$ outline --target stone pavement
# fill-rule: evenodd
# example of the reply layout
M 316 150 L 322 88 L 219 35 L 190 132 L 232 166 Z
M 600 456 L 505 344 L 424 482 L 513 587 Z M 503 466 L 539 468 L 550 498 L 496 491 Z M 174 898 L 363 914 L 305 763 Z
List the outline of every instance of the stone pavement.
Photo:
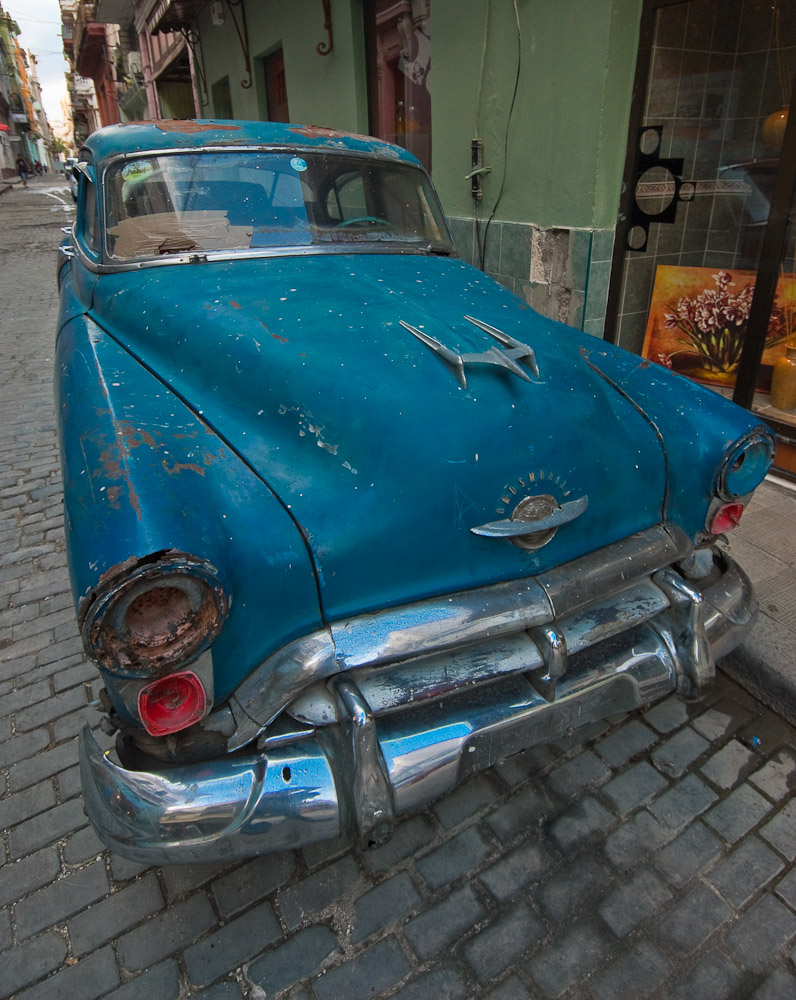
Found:
M 12 189 L 0 203 L 0 644 L 0 998 L 150 1000 L 290 998 L 294 1000 L 454 1000 L 542 1000 L 676 1000 L 792 1000 L 796 993 L 796 730 L 723 675 L 708 701 L 691 706 L 674 699 L 494 767 L 427 810 L 402 821 L 389 844 L 365 854 L 334 844 L 227 865 L 145 869 L 103 850 L 82 813 L 74 736 L 85 719 L 94 727 L 95 672 L 84 660 L 75 627 L 65 567 L 51 388 L 58 226 L 71 217 L 68 190 L 38 180 L 26 191 Z M 759 569 L 772 584 L 764 593 L 765 622 L 777 610 L 787 561 L 778 547 Z M 788 507 L 790 493 L 766 486 L 759 507 Z M 754 549 L 766 540 L 753 533 L 733 543 Z

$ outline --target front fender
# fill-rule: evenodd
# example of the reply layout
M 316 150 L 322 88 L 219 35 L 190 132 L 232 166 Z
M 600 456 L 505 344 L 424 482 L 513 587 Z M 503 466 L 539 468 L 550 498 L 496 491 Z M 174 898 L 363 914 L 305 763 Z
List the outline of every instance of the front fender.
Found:
M 666 456 L 668 485 L 665 519 L 678 524 L 693 538 L 704 531 L 710 505 L 716 494 L 716 476 L 725 456 L 737 441 L 752 430 L 771 434 L 766 425 L 757 417 L 706 387 L 693 382 L 656 364 L 605 344 L 601 344 L 585 353 L 586 362 L 642 410 L 661 436 Z
M 286 643 L 321 626 L 316 581 L 304 541 L 292 518 L 268 488 L 195 413 L 90 319 L 80 316 L 66 323 L 57 342 L 55 381 L 65 499 L 65 524 L 69 567 L 76 604 L 89 598 L 102 579 L 156 552 L 178 550 L 210 561 L 217 569 L 231 605 L 227 623 L 213 645 L 216 700 L 223 700 L 259 661 Z

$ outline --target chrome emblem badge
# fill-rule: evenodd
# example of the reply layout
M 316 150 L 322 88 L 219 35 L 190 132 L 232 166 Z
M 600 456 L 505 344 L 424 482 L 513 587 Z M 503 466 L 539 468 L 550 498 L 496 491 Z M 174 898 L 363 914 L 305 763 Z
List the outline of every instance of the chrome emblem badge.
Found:
M 551 516 L 557 510 L 561 509 L 553 497 L 548 494 L 533 496 L 526 496 L 517 504 L 510 516 L 510 520 L 531 524 L 542 521 Z M 513 545 L 526 550 L 532 550 L 540 548 L 552 540 L 557 531 L 555 526 L 525 535 L 520 535 L 510 538 Z
M 509 518 L 487 523 L 470 529 L 473 533 L 481 536 L 507 539 L 514 545 L 526 551 L 533 551 L 549 543 L 555 535 L 559 527 L 572 521 L 583 513 L 588 506 L 588 498 L 585 494 L 579 498 L 560 505 L 551 494 L 539 494 L 534 496 L 525 496 L 515 506 Z

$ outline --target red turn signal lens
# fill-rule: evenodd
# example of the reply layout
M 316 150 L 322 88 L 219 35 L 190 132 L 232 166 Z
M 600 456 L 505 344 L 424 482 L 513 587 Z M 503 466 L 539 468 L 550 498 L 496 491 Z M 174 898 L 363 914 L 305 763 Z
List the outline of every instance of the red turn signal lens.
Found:
M 147 685 L 139 691 L 138 702 L 139 717 L 146 731 L 153 736 L 162 736 L 182 730 L 203 718 L 207 708 L 207 700 L 203 685 L 197 676 L 191 671 L 182 671 L 162 678 Z
M 737 503 L 726 503 L 719 508 L 714 517 L 710 529 L 711 533 L 715 535 L 723 534 L 735 528 L 739 523 L 744 510 L 743 504 Z

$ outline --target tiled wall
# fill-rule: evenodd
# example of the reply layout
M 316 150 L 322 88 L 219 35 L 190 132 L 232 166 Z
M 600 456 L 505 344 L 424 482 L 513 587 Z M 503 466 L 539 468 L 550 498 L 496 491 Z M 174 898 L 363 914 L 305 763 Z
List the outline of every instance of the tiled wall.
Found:
M 487 231 L 484 270 L 543 315 L 602 337 L 614 234 L 612 230 L 581 230 L 539 227 L 531 224 L 493 221 Z M 473 219 L 451 218 L 449 222 L 459 256 L 478 267 L 480 263 L 479 247 L 483 246 L 485 225 L 482 221 L 477 228 Z

